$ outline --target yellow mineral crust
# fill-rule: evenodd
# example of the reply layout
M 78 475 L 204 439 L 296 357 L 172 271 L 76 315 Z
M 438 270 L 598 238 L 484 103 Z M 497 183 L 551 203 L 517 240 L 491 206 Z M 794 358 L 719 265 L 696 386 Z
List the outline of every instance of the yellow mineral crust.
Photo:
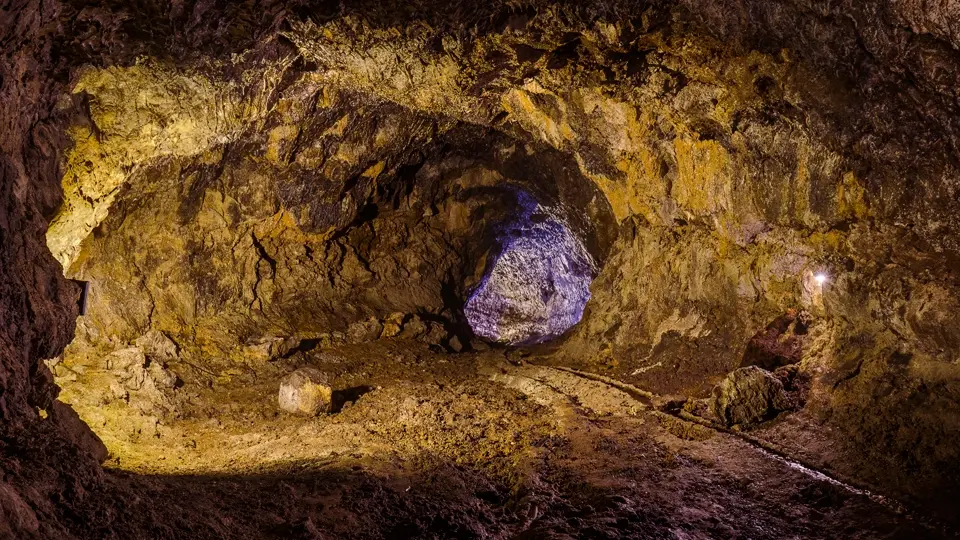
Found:
M 142 167 L 163 158 L 180 158 L 197 155 L 236 138 L 248 123 L 266 113 L 266 98 L 272 91 L 284 66 L 269 67 L 254 92 L 244 92 L 237 84 L 215 81 L 198 73 L 189 73 L 154 64 L 144 64 L 129 67 L 89 68 L 82 73 L 72 92 L 88 96 L 90 121 L 89 125 L 74 125 L 70 131 L 74 144 L 67 155 L 63 176 L 64 202 L 47 233 L 48 246 L 64 267 L 68 268 L 77 255 L 81 242 L 106 216 L 119 190 Z

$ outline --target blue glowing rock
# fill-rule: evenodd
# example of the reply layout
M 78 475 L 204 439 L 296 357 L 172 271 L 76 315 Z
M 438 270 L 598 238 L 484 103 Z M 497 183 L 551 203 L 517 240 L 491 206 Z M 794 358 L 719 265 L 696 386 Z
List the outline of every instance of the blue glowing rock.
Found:
M 589 286 L 596 270 L 592 260 L 582 243 L 568 228 L 562 220 L 549 214 L 541 207 L 537 206 L 524 214 L 501 238 L 502 250 L 486 275 L 465 304 L 464 312 L 475 334 L 487 340 L 517 345 L 543 342 L 560 335 L 578 322 L 582 316 L 584 307 L 590 296 Z

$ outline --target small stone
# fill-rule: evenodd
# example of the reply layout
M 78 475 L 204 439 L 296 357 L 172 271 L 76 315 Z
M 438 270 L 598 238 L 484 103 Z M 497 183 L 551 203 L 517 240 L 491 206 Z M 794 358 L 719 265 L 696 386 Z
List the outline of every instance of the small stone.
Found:
M 459 340 L 458 336 L 454 335 L 450 339 L 448 343 L 449 348 L 454 352 L 457 353 L 461 352 L 463 350 L 463 346 Z
M 51 371 L 55 370 L 57 366 L 63 362 L 63 356 L 62 354 L 58 356 L 50 359 L 46 359 L 43 361 L 46 365 Z
M 414 314 L 409 321 L 404 326 L 400 337 L 405 338 L 418 338 L 427 333 L 428 327 L 420 317 Z
M 744 425 L 760 422 L 789 407 L 789 403 L 781 381 L 767 371 L 755 366 L 750 366 L 735 370 L 731 373 L 713 389 L 712 395 L 711 408 L 720 421 L 728 426 L 739 424 Z
M 286 376 L 280 383 L 279 396 L 279 406 L 283 410 L 291 413 L 312 416 L 330 412 L 332 399 L 332 389 L 328 382 L 327 376 L 322 372 L 313 368 L 301 368 Z
M 243 351 L 246 358 L 256 362 L 268 362 L 276 360 L 285 356 L 299 344 L 299 340 L 292 338 L 286 338 L 269 336 L 261 338 L 254 342 L 245 346 Z
M 402 329 L 400 325 L 395 324 L 388 321 L 384 323 L 382 332 L 380 336 L 381 339 L 390 338 L 395 337 L 401 333 Z
M 318 348 L 323 349 L 329 348 L 334 345 L 333 340 L 331 334 L 327 333 L 321 333 L 316 338 Z
M 347 341 L 353 344 L 374 342 L 380 337 L 384 327 L 377 318 L 370 318 L 368 320 L 352 324 L 348 327 L 347 336 Z
M 471 345 L 471 348 L 476 351 L 480 352 L 484 352 L 490 350 L 490 346 L 484 341 L 480 339 L 474 339 L 470 341 Z
M 401 333 L 403 329 L 403 325 L 404 313 L 400 312 L 396 312 L 391 314 L 383 323 L 383 330 L 379 338 L 388 338 L 395 337 Z
M 448 334 L 443 324 L 433 321 L 426 322 L 427 332 L 419 337 L 419 340 L 430 345 L 441 345 L 447 338 Z

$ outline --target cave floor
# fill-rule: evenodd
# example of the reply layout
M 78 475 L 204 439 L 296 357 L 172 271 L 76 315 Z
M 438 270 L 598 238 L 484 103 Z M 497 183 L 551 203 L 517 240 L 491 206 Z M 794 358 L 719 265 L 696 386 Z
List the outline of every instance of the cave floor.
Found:
M 946 536 L 889 504 L 826 479 L 762 450 L 734 434 L 717 431 L 665 414 L 644 397 L 561 368 L 539 365 L 500 350 L 452 355 L 433 351 L 418 343 L 382 341 L 298 356 L 298 365 L 310 364 L 333 375 L 336 413 L 319 419 L 284 415 L 276 405 L 277 380 L 294 366 L 292 360 L 218 373 L 175 365 L 184 378 L 176 413 L 160 417 L 94 395 L 87 386 L 101 379 L 89 358 L 80 378 L 64 382 L 62 398 L 72 404 L 108 446 L 107 479 L 116 500 L 89 502 L 103 519 L 93 527 L 93 538 L 920 538 Z

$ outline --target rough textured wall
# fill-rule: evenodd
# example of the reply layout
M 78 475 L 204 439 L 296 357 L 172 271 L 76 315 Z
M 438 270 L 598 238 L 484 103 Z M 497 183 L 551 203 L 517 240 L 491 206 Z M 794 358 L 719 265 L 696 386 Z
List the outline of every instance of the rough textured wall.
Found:
M 149 332 L 163 332 L 191 360 L 208 366 L 264 360 L 310 344 L 371 338 L 360 328 L 381 325 L 390 317 L 421 315 L 446 325 L 450 336 L 468 337 L 460 310 L 466 296 L 500 246 L 499 232 L 516 218 L 520 193 L 535 194 L 561 215 L 570 211 L 562 207 L 585 197 L 597 199 L 596 191 L 578 175 L 551 175 L 547 187 L 539 185 L 543 172 L 564 167 L 564 156 L 550 149 L 517 149 L 517 142 L 475 127 L 473 134 L 452 132 L 432 141 L 437 124 L 386 102 L 369 103 L 356 96 L 331 97 L 332 91 L 318 89 L 313 97 L 328 103 L 314 106 L 303 124 L 268 119 L 265 129 L 196 159 L 145 168 L 128 181 L 105 219 L 83 243 L 67 275 L 91 282 L 90 315 L 81 319 L 82 342 L 109 350 L 123 348 Z M 599 205 L 600 210 L 570 218 L 599 254 L 609 247 L 610 239 L 599 237 L 590 218 L 610 225 L 609 207 Z M 285 342 L 284 351 L 268 350 L 273 342 Z M 288 133 L 286 144 L 277 143 L 277 131 Z M 491 147 L 481 152 L 471 148 L 478 142 Z
M 602 192 L 569 197 L 587 218 L 581 231 L 605 252 L 620 229 L 585 319 L 561 352 L 590 367 L 605 368 L 662 392 L 702 395 L 724 374 L 743 363 L 748 340 L 790 309 L 804 309 L 815 318 L 801 364 L 815 379 L 808 408 L 854 448 L 873 450 L 840 466 L 852 474 L 914 495 L 957 486 L 958 379 L 956 330 L 957 274 L 958 41 L 954 3 L 689 0 L 678 2 L 632 2 L 488 4 L 418 3 L 404 5 L 255 2 L 144 3 L 14 2 L 1 14 L 3 139 L 0 304 L 4 420 L 12 433 L 35 421 L 32 403 L 53 391 L 37 361 L 57 354 L 70 337 L 75 294 L 43 247 L 42 233 L 52 217 L 48 243 L 60 259 L 97 282 L 100 334 L 116 328 L 118 346 L 151 329 L 186 332 L 196 322 L 217 355 L 252 338 L 325 331 L 397 308 L 410 293 L 366 297 L 342 322 L 323 312 L 291 310 L 303 292 L 339 305 L 344 293 L 316 292 L 318 278 L 364 274 L 363 263 L 344 273 L 351 249 L 384 254 L 390 268 L 409 270 L 423 260 L 397 261 L 396 243 L 377 247 L 368 234 L 379 225 L 354 223 L 384 186 L 407 185 L 407 166 L 443 153 L 433 141 L 449 130 L 498 130 L 535 164 L 546 146 L 567 159 L 567 174 Z M 416 308 L 448 305 L 441 286 L 455 259 L 427 270 Z M 403 218 L 378 218 L 395 239 L 445 218 L 419 214 L 412 229 Z M 441 262 L 458 250 L 442 244 L 415 248 L 416 258 L 439 252 Z M 130 245 L 145 240 L 170 251 L 131 252 Z M 816 271 L 828 272 L 831 280 L 818 290 L 809 278 Z M 66 201 L 59 206 L 58 169 L 62 164 Z M 559 173 L 565 160 L 551 157 L 543 166 Z M 334 262 L 308 266 L 330 248 Z M 323 321 L 315 329 L 296 326 L 307 317 Z M 471 264 L 452 273 L 468 284 Z
M 48 66 L 52 52 L 49 38 L 44 35 L 44 25 L 57 18 L 55 11 L 45 17 L 17 17 L 15 13 L 6 14 L 3 26 L 4 60 L 2 66 L 3 96 L 0 117 L 3 121 L 2 153 L 0 161 L 3 195 L 2 227 L 0 247 L 3 255 L 2 276 L 3 304 L 0 308 L 0 344 L 3 348 L 3 387 L 0 410 L 6 426 L 14 427 L 26 417 L 36 415 L 27 404 L 34 398 L 31 380 L 37 373 L 37 358 L 56 354 L 72 337 L 72 321 L 79 290 L 62 277 L 60 269 L 50 257 L 42 237 L 47 218 L 55 211 L 61 199 L 58 158 L 65 140 L 55 123 L 56 96 L 44 91 L 51 74 L 43 72 L 43 67 Z
M 803 359 L 818 384 L 809 408 L 884 456 L 899 455 L 931 478 L 954 458 L 924 450 L 954 432 L 948 423 L 914 430 L 924 416 L 952 416 L 955 372 L 949 326 L 955 283 L 955 80 L 957 56 L 945 38 L 904 29 L 917 15 L 909 6 L 806 3 L 626 3 L 484 7 L 468 16 L 450 6 L 413 6 L 402 22 L 393 13 L 361 4 L 336 16 L 288 17 L 275 40 L 244 57 L 191 60 L 183 66 L 83 71 L 73 89 L 88 103 L 89 123 L 74 130 L 76 141 L 67 162 L 68 200 L 50 230 L 51 246 L 79 256 L 73 271 L 96 277 L 100 295 L 90 327 L 129 343 L 148 330 L 161 330 L 218 357 L 268 338 L 308 337 L 393 310 L 442 310 L 444 281 L 461 303 L 469 271 L 443 262 L 425 275 L 421 292 L 384 277 L 387 294 L 375 293 L 380 283 L 333 284 L 325 293 L 309 282 L 354 275 L 347 258 L 313 267 L 299 264 L 307 243 L 315 255 L 354 251 L 365 242 L 361 228 L 332 244 L 326 236 L 355 226 L 353 219 L 378 196 L 375 187 L 403 183 L 400 166 L 430 159 L 445 131 L 494 129 L 524 145 L 542 145 L 568 157 L 581 183 L 595 185 L 604 198 L 587 215 L 608 204 L 622 234 L 598 280 L 584 322 L 560 354 L 668 393 L 703 395 L 725 374 L 743 363 L 748 340 L 791 309 L 813 314 L 818 346 Z M 110 260 L 144 239 L 173 251 L 150 250 L 151 261 Z M 931 387 L 938 397 L 932 414 L 918 397 Z M 864 432 L 856 419 L 866 412 L 882 421 Z M 233 191 L 210 189 L 216 178 L 228 178 Z M 442 248 L 438 261 L 451 260 L 458 249 Z M 811 282 L 814 272 L 829 274 L 824 286 Z M 176 228 L 165 215 L 181 207 Z M 857 361 L 842 352 L 858 346 Z M 436 252 L 415 248 L 413 258 Z
M 60 126 L 58 81 L 63 75 L 63 60 L 58 54 L 53 33 L 61 13 L 56 2 L 7 2 L 0 13 L 0 467 L 4 474 L 0 486 L 0 538 L 57 538 L 66 531 L 58 517 L 63 509 L 80 503 L 88 490 L 101 484 L 99 465 L 82 445 L 94 437 L 70 408 L 56 401 L 57 392 L 52 376 L 40 359 L 58 354 L 72 338 L 79 289 L 62 276 L 62 271 L 45 246 L 44 232 L 62 197 L 59 183 L 61 150 L 68 142 Z M 54 500 L 67 501 L 58 506 Z

